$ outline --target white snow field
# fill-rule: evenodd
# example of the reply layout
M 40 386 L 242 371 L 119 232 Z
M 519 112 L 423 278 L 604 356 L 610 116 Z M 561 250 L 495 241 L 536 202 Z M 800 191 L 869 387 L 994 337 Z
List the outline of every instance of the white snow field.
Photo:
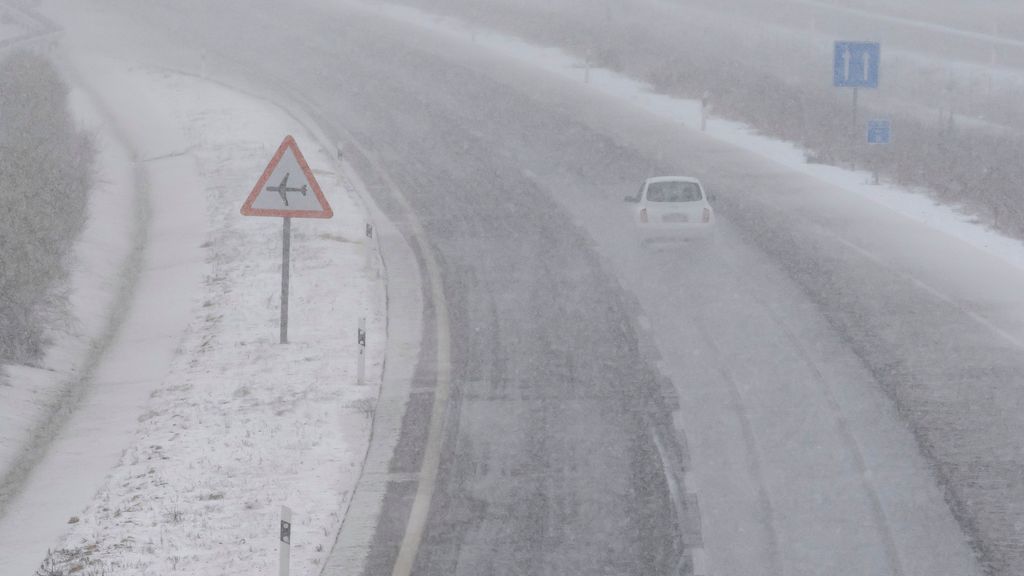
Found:
M 292 564 L 294 574 L 313 573 L 333 543 L 364 457 L 382 369 L 385 338 L 385 297 L 374 243 L 364 238 L 366 211 L 355 193 L 341 185 L 334 161 L 296 121 L 274 106 L 196 78 L 75 54 L 81 78 L 136 153 L 151 214 L 141 275 L 123 327 L 99 367 L 83 400 L 0 521 L 0 574 L 32 574 L 52 548 L 52 567 L 104 574 L 266 574 L 277 569 L 279 511 L 283 504 L 293 509 Z M 333 220 L 293 220 L 289 345 L 278 344 L 282 219 L 242 217 L 238 210 L 285 134 L 295 136 L 335 213 Z M 124 226 L 131 203 L 123 199 L 103 209 L 99 187 L 94 223 Z M 358 319 L 367 318 L 367 384 L 356 385 Z M 100 173 L 117 176 L 121 191 L 133 168 L 124 156 L 106 152 Z M 95 264 L 82 257 L 84 271 Z M 85 116 L 93 126 L 99 115 Z

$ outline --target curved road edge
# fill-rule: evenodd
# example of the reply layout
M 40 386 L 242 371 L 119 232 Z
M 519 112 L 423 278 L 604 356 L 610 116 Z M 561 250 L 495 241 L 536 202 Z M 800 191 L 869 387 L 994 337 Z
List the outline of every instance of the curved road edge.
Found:
M 370 440 L 356 487 L 343 516 L 341 528 L 321 572 L 325 576 L 362 574 L 377 530 L 383 519 L 384 499 L 391 482 L 417 482 L 417 491 L 393 574 L 403 576 L 410 574 L 425 526 L 440 463 L 444 424 L 448 398 L 450 357 L 448 313 L 439 271 L 424 233 L 408 203 L 370 151 L 342 127 L 333 125 L 315 106 L 296 92 L 264 94 L 254 87 L 242 88 L 228 81 L 218 83 L 279 105 L 316 139 L 325 151 L 335 150 L 337 168 L 346 189 L 361 200 L 368 214 L 385 279 L 386 295 L 387 338 L 384 371 L 373 421 Z M 431 388 L 434 392 L 426 452 L 420 474 L 391 473 L 391 461 L 398 448 L 410 396 L 422 391 L 416 384 L 417 366 L 424 360 L 438 369 Z M 400 205 L 403 226 L 399 226 L 386 215 L 369 191 L 371 186 L 387 190 L 394 201 Z

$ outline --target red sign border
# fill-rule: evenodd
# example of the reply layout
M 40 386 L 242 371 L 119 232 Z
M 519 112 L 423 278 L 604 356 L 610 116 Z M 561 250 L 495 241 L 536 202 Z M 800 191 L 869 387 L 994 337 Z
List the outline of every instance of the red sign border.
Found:
M 326 199 L 313 173 L 297 145 L 296 141 L 291 135 L 287 135 L 281 144 L 253 189 L 241 209 L 241 215 L 249 216 L 284 217 L 307 218 L 320 218 L 325 219 L 333 217 L 333 211 Z M 288 149 L 292 151 L 323 210 L 319 212 L 313 211 L 270 209 L 261 209 L 253 208 L 253 204 L 260 195 L 284 154 Z

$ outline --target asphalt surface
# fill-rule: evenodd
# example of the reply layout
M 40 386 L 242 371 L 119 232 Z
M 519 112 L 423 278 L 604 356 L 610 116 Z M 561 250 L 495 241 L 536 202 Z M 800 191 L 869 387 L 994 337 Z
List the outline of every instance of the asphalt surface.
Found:
M 341 127 L 383 166 L 411 205 L 441 270 L 452 336 L 451 385 L 440 472 L 414 574 L 671 574 L 687 541 L 673 510 L 664 468 L 650 432 L 671 422 L 689 438 L 707 544 L 721 574 L 1017 574 L 1024 563 L 1018 535 L 1024 514 L 1024 424 L 1017 415 L 1024 358 L 1013 336 L 1022 324 L 1013 298 L 969 278 L 989 278 L 1003 266 L 882 209 L 834 193 L 826 186 L 597 98 L 511 65 L 500 67 L 466 43 L 451 45 L 360 10 L 337 8 L 296 11 L 268 2 L 133 7 L 138 20 L 171 33 L 161 42 L 184 63 L 206 52 L 211 72 L 256 84 L 288 84 L 316 106 L 329 129 Z M 681 171 L 701 177 L 719 195 L 719 244 L 638 251 L 622 201 L 646 175 Z M 429 421 L 437 368 L 426 353 L 418 367 L 383 512 L 364 573 L 389 574 L 404 534 Z M 389 185 L 370 190 L 397 221 L 405 219 Z M 1024 286 L 1021 277 L 1004 275 L 1006 287 Z M 670 453 L 688 453 L 670 434 Z M 435 320 L 428 304 L 425 335 Z
M 500 86 L 483 86 L 465 70 L 439 68 L 410 54 L 412 75 L 400 74 L 382 90 L 398 99 L 379 103 L 374 121 L 394 128 L 420 125 L 423 131 L 399 142 L 373 142 L 379 158 L 409 197 L 441 265 L 452 330 L 452 399 L 438 487 L 414 572 L 418 574 L 664 574 L 677 560 L 678 542 L 661 464 L 650 436 L 651 417 L 667 413 L 653 369 L 642 359 L 624 295 L 582 234 L 569 223 L 556 204 L 512 162 L 491 153 L 491 143 L 469 132 L 436 130 L 432 122 L 444 118 L 453 125 L 470 126 L 492 114 L 465 106 L 470 101 L 504 101 Z M 426 389 L 409 403 L 404 436 L 392 464 L 392 473 L 418 471 L 432 397 Z M 380 529 L 365 574 L 388 573 L 398 551 L 402 530 Z M 461 100 L 439 103 L 420 99 L 424 83 L 438 80 L 464 88 Z M 383 514 L 402 518 L 412 493 L 398 481 Z M 429 388 L 429 363 L 417 378 Z

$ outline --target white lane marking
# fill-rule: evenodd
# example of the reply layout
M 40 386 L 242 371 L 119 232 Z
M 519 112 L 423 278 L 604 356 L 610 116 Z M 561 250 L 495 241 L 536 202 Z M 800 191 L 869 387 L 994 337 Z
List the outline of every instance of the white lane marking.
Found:
M 437 368 L 435 395 L 421 469 L 418 474 L 400 475 L 399 480 L 410 477 L 419 479 L 417 490 L 398 554 L 392 572 L 392 576 L 410 576 L 422 541 L 439 470 L 445 415 L 450 392 L 450 346 L 451 338 L 448 306 L 444 295 L 439 266 L 435 260 L 424 231 L 405 195 L 386 171 L 369 151 L 361 147 L 351 134 L 346 134 L 349 142 L 356 147 L 392 192 L 408 221 L 412 235 L 420 249 L 430 284 L 432 299 L 434 303 L 437 346 L 436 356 Z M 298 101 L 304 101 L 301 97 L 295 96 Z M 409 394 L 421 392 L 414 389 Z
M 450 330 L 448 306 L 443 291 L 440 269 L 427 242 L 423 229 L 405 195 L 384 170 L 377 164 L 378 172 L 392 190 L 408 219 L 413 234 L 421 248 L 421 253 L 427 270 L 434 304 L 437 345 L 437 369 L 435 395 L 428 434 L 416 494 L 399 551 L 392 572 L 392 576 L 410 576 L 423 536 L 435 488 L 440 465 L 445 416 L 450 392 Z
M 1007 331 L 999 327 L 981 315 L 960 305 L 956 300 L 938 289 L 924 282 L 911 274 L 898 270 L 891 264 L 883 260 L 872 252 L 830 231 L 823 229 L 823 232 L 833 237 L 839 242 L 857 252 L 886 270 L 907 280 L 939 300 L 952 306 L 991 331 L 1018 349 L 1024 350 L 1024 342 Z
M 672 502 L 674 508 L 679 522 L 685 521 L 684 516 L 685 508 L 674 470 L 671 462 L 668 457 L 659 433 L 653 426 L 650 432 L 661 462 Z

